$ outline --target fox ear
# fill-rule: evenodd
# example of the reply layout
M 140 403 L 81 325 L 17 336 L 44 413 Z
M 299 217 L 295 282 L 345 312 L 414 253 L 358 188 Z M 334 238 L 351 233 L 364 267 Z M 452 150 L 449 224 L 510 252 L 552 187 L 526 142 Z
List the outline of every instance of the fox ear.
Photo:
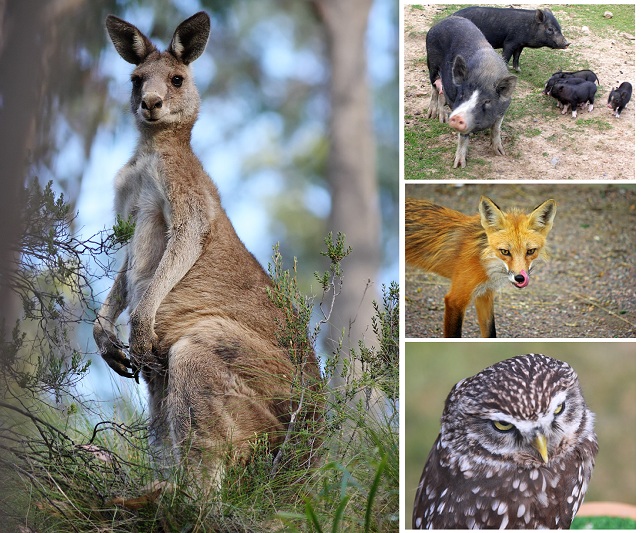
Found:
M 551 230 L 556 212 L 557 206 L 555 200 L 551 199 L 544 202 L 534 209 L 529 216 L 529 227 L 534 230 L 546 233 Z
M 487 197 L 481 196 L 479 207 L 479 211 L 481 218 L 481 223 L 484 229 L 487 230 L 491 229 L 498 230 L 504 226 L 505 217 L 499 206 Z

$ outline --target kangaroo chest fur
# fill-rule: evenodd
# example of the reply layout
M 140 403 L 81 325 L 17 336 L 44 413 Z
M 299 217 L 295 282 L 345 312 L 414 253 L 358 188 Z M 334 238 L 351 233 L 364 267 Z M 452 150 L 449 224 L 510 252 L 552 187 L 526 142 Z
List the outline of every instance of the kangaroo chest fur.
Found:
M 168 230 L 171 218 L 171 209 L 167 194 L 164 172 L 159 156 L 154 152 L 134 157 L 126 166 L 121 169 L 116 178 L 116 212 L 125 220 L 130 219 L 135 225 L 134 235 L 128 244 L 129 266 L 127 273 L 127 291 L 130 296 L 129 307 L 134 310 L 148 286 L 165 251 L 168 237 Z

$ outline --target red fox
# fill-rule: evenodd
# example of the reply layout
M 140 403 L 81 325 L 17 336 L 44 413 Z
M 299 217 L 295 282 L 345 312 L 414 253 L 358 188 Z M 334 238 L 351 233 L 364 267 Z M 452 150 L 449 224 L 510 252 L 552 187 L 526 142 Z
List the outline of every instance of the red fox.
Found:
M 445 299 L 444 337 L 461 337 L 463 321 L 466 309 L 474 298 L 482 337 L 496 337 L 494 313 L 494 291 L 508 282 L 520 289 L 529 285 L 529 275 L 536 258 L 547 259 L 545 244 L 556 213 L 556 202 L 552 199 L 546 201 L 527 214 L 515 208 L 504 213 L 491 199 L 481 196 L 478 214 L 471 216 L 423 200 L 407 198 L 405 209 L 406 224 L 405 231 L 406 263 L 451 279 L 451 287 Z

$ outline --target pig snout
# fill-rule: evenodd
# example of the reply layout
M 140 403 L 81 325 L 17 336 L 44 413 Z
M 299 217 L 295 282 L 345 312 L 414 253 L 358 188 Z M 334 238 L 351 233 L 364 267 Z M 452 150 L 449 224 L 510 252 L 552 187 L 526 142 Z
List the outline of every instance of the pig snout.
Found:
M 449 121 L 449 125 L 456 130 L 460 132 L 466 132 L 468 125 L 464 114 L 458 114 L 454 114 L 450 117 Z

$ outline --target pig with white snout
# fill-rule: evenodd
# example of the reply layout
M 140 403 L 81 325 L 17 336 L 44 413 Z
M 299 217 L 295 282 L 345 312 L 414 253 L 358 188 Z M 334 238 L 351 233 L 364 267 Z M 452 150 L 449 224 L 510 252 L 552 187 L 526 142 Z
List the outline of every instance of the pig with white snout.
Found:
M 491 147 L 496 155 L 506 155 L 501 140 L 501 123 L 511 101 L 511 96 L 516 86 L 516 76 L 509 74 L 506 64 L 487 41 L 479 29 L 470 21 L 462 17 L 450 16 L 439 22 L 428 31 L 426 39 L 428 71 L 433 90 L 428 109 L 428 118 L 434 117 L 446 123 L 459 132 L 454 167 L 465 167 L 470 134 L 486 129 L 491 128 Z M 452 109 L 448 119 L 445 103 Z

